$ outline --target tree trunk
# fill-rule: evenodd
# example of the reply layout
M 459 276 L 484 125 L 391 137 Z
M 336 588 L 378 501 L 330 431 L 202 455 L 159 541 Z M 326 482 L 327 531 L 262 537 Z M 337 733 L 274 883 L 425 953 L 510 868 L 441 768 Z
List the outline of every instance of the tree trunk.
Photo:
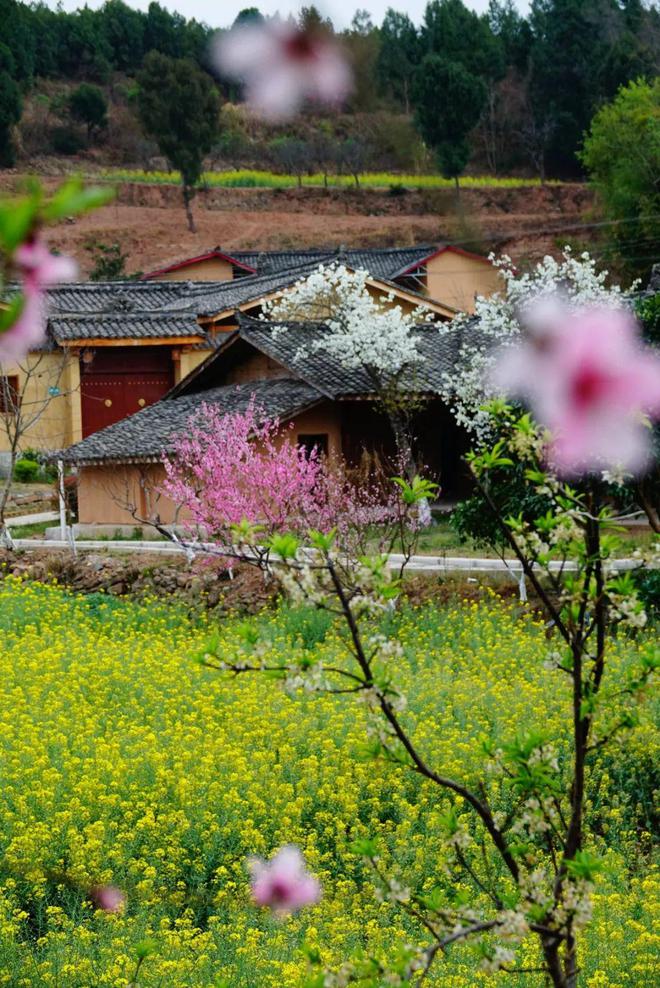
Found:
M 191 207 L 191 201 L 193 196 L 189 187 L 183 184 L 183 195 L 184 207 L 186 214 L 189 232 L 196 233 L 196 228 Z
M 460 202 L 460 191 L 459 176 L 454 176 L 455 190 L 455 195 L 457 202 Z
M 394 410 L 389 410 L 388 416 L 395 440 L 397 451 L 405 478 L 410 484 L 418 473 L 417 464 L 414 456 L 409 429 L 402 414 Z M 428 528 L 432 522 L 431 510 L 427 498 L 417 503 L 418 524 L 423 528 Z
M 15 441 L 10 452 L 10 459 L 9 472 L 6 481 L 0 494 L 0 546 L 7 548 L 13 548 L 13 544 L 6 525 L 6 510 L 14 474 L 15 466 L 18 456 Z
M 542 945 L 544 958 L 548 971 L 548 975 L 553 988 L 574 988 L 575 983 L 571 986 L 567 983 L 562 966 L 559 951 L 559 943 L 555 940 L 550 941 L 544 941 Z
M 649 496 L 646 489 L 644 479 L 637 483 L 637 493 L 640 504 L 647 517 L 650 526 L 654 532 L 660 534 L 660 512 Z

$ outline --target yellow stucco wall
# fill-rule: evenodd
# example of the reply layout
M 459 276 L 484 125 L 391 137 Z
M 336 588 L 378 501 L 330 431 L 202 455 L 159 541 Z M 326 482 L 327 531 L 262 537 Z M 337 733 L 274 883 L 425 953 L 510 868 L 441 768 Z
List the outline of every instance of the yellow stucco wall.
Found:
M 502 287 L 500 276 L 493 266 L 470 256 L 447 250 L 441 253 L 427 262 L 427 275 L 426 279 L 428 295 L 461 311 L 474 312 L 475 295 L 489 296 Z
M 174 362 L 175 374 L 174 372 L 175 384 L 177 384 L 206 359 L 212 351 L 210 348 L 200 349 L 184 349 L 179 352 L 179 358 Z
M 220 258 L 210 258 L 167 272 L 163 272 L 148 279 L 154 281 L 224 281 L 233 279 L 233 268 L 231 263 Z
M 156 490 L 165 477 L 163 466 L 157 464 L 140 466 L 119 464 L 99 467 L 84 467 L 79 472 L 78 502 L 79 508 L 79 523 L 84 524 L 139 524 L 139 518 L 150 519 L 157 513 L 161 521 L 166 524 L 175 520 L 175 509 L 172 502 L 159 496 Z
M 22 396 L 22 415 L 26 423 L 43 408 L 43 412 L 38 419 L 25 433 L 20 443 L 22 449 L 32 448 L 47 451 L 63 448 L 82 439 L 80 411 L 79 376 L 79 357 L 61 350 L 51 353 L 35 353 L 28 356 L 22 365 L 1 365 L 0 372 L 3 376 L 17 376 L 19 380 L 19 392 Z M 9 451 L 9 439 L 3 417 L 0 415 L 0 452 Z M 50 387 L 58 387 L 61 393 L 51 398 L 46 398 Z

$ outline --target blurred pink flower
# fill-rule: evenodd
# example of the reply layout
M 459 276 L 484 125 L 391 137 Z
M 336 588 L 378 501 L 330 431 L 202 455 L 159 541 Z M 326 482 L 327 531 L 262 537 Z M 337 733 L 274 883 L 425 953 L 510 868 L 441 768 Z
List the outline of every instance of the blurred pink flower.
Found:
M 24 285 L 43 289 L 63 282 L 67 282 L 76 278 L 78 269 L 74 260 L 66 256 L 55 255 L 50 252 L 44 242 L 36 238 L 20 246 L 15 253 L 14 260 L 21 274 Z
M 11 327 L 0 334 L 0 362 L 12 362 L 21 360 L 31 349 L 41 343 L 45 337 L 46 321 L 46 309 L 43 291 L 53 285 L 74 279 L 77 274 L 77 266 L 71 258 L 52 254 L 41 240 L 35 238 L 18 248 L 14 256 L 14 260 L 22 281 L 23 306 L 17 319 Z
M 251 858 L 248 863 L 251 874 L 251 885 L 253 898 L 258 905 L 268 907 L 279 913 L 294 912 L 305 906 L 318 902 L 321 896 L 321 887 L 318 881 L 307 872 L 302 854 L 296 846 L 284 846 L 269 862 L 259 858 Z
M 660 358 L 640 341 L 635 321 L 627 310 L 593 308 L 575 312 L 545 303 L 537 318 L 532 311 L 529 322 L 531 332 L 525 342 L 503 351 L 494 367 L 493 382 L 500 390 L 527 400 L 537 421 L 548 428 L 552 435 L 551 455 L 554 466 L 564 475 L 575 475 L 594 469 L 617 467 L 633 473 L 641 471 L 649 458 L 652 435 L 644 423 L 644 415 L 658 415 L 660 411 Z
M 26 284 L 23 294 L 23 306 L 17 319 L 10 328 L 0 334 L 0 363 L 4 362 L 9 363 L 19 361 L 34 347 L 44 340 L 46 320 L 43 292 Z
M 215 44 L 215 59 L 217 68 L 225 75 L 245 84 L 247 103 L 262 116 L 271 119 L 282 119 L 292 116 L 306 99 L 338 105 L 352 89 L 352 74 L 339 45 L 323 33 L 302 30 L 289 22 L 272 20 L 261 23 L 240 25 L 221 37 Z
M 118 913 L 123 912 L 126 902 L 126 897 L 122 890 L 115 886 L 111 885 L 103 885 L 92 888 L 90 892 L 90 897 L 92 902 L 96 908 L 109 913 Z

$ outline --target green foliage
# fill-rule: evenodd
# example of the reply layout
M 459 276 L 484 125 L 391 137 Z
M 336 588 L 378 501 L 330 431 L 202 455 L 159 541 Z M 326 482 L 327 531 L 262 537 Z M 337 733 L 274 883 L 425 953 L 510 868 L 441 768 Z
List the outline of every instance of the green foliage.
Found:
M 660 345 L 660 292 L 656 292 L 655 294 L 644 297 L 638 300 L 635 304 L 635 309 L 637 316 L 642 324 L 644 337 L 651 343 L 656 345 Z
M 471 539 L 479 545 L 501 548 L 509 543 L 506 536 L 482 494 L 475 492 L 468 498 L 458 504 L 452 514 L 451 520 L 452 526 L 462 539 Z M 531 521 L 545 514 L 551 505 L 548 499 L 537 494 L 526 478 L 524 468 L 519 464 L 505 474 L 497 476 L 491 483 L 494 499 L 500 505 L 505 516 L 522 514 L 524 521 Z
M 597 191 L 607 217 L 615 222 L 611 239 L 617 252 L 634 272 L 645 273 L 658 258 L 658 245 L 660 241 L 660 189 L 657 184 L 660 171 L 660 76 L 650 84 L 641 79 L 620 90 L 613 102 L 602 107 L 593 119 L 580 156 Z
M 458 63 L 438 55 L 426 55 L 420 66 L 413 92 L 416 118 L 421 134 L 427 145 L 435 151 L 441 172 L 445 177 L 457 179 L 464 169 L 469 157 L 470 149 L 467 137 L 478 121 L 486 100 L 486 89 L 482 81 Z
M 414 24 L 406 13 L 401 13 L 388 8 L 380 30 L 380 46 L 376 68 L 383 92 L 401 104 L 406 112 L 410 111 L 411 83 L 415 73 L 422 48 L 421 42 Z
M 67 125 L 63 125 L 53 128 L 50 134 L 50 144 L 53 151 L 57 154 L 65 156 L 72 156 L 77 154 L 84 148 L 85 144 L 84 139 L 77 129 Z
M 609 0 L 535 0 L 531 8 L 529 22 L 532 33 L 530 60 L 530 94 L 537 122 L 548 124 L 548 164 L 554 174 L 566 175 L 578 173 L 576 155 L 582 136 L 599 105 L 614 96 L 619 86 L 639 76 L 656 74 L 660 43 L 658 10 L 645 10 L 638 2 L 622 5 Z
M 99 207 L 112 200 L 114 193 L 113 188 L 92 186 L 85 186 L 80 178 L 74 177 L 61 184 L 51 196 L 46 196 L 45 191 L 39 183 L 33 180 L 28 183 L 25 194 L 20 198 L 8 200 L 0 200 L 0 254 L 11 255 L 20 244 L 26 240 L 32 230 L 45 223 L 55 223 L 66 217 L 78 215 Z
M 146 58 L 142 69 L 138 75 L 137 112 L 146 134 L 154 138 L 169 164 L 180 172 L 186 210 L 202 173 L 204 155 L 209 153 L 218 135 L 219 117 L 219 99 L 211 78 L 189 59 L 175 59 L 152 51 Z M 193 229 L 192 218 L 188 211 L 189 224 Z
M 633 574 L 634 583 L 639 597 L 648 613 L 656 618 L 660 618 L 660 570 L 647 569 L 641 570 L 641 569 Z
M 72 117 L 76 120 L 85 124 L 87 128 L 88 139 L 93 132 L 106 126 L 108 105 L 104 94 L 97 86 L 82 82 L 71 94 L 69 98 L 69 107 Z
M 472 11 L 460 0 L 432 0 L 426 7 L 421 35 L 422 45 L 426 51 L 448 59 L 465 69 L 467 73 L 477 76 L 484 82 L 501 78 L 505 71 L 503 46 L 493 32 L 488 19 Z
M 20 459 L 15 463 L 14 474 L 14 479 L 20 483 L 33 483 L 37 481 L 40 470 L 39 463 L 29 459 Z
M 94 264 L 89 276 L 91 281 L 106 281 L 121 280 L 126 278 L 125 264 L 128 258 L 128 254 L 123 253 L 119 243 L 107 244 L 100 242 L 95 242 L 87 248 L 91 253 Z
M 16 70 L 14 58 L 9 48 L 4 44 L 0 42 L 0 167 L 11 167 L 15 160 L 15 150 L 12 129 L 20 120 L 22 109 L 22 104 L 19 87 L 14 78 Z

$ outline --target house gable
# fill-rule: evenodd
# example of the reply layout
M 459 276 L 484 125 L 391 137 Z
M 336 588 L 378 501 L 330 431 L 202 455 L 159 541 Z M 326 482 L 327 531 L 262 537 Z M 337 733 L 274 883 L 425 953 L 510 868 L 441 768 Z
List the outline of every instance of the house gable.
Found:
M 473 313 L 476 295 L 487 297 L 502 288 L 501 277 L 497 269 L 488 258 L 452 245 L 446 245 L 433 252 L 429 256 L 397 273 L 396 279 L 423 289 L 432 299 L 440 299 L 457 310 Z
M 141 281 L 177 281 L 183 278 L 189 281 L 227 281 L 239 277 L 256 273 L 256 269 L 215 248 L 207 253 L 179 261 L 147 273 L 141 276 Z

